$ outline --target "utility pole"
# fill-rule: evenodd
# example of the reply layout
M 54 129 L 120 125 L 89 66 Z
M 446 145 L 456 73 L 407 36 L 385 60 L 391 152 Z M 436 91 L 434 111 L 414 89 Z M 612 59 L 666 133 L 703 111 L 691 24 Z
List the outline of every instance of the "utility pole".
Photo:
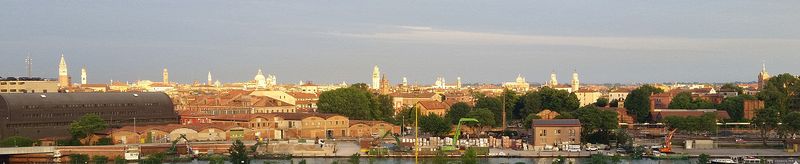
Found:
M 415 163 L 417 164 L 419 163 L 418 159 L 419 151 L 419 133 L 418 120 L 419 122 L 418 115 L 419 113 L 418 108 L 414 107 L 415 117 L 415 145 L 414 149 L 415 157 Z
M 505 131 L 507 127 L 506 120 L 506 108 L 505 110 L 506 104 L 506 97 L 505 93 L 506 92 L 502 93 L 502 98 L 501 96 L 502 102 L 501 110 L 502 116 L 502 130 Z

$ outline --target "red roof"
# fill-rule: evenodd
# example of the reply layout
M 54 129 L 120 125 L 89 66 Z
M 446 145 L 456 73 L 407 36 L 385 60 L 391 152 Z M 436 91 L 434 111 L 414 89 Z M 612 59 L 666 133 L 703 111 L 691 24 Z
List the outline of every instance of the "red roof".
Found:
M 448 105 L 442 102 L 436 101 L 419 101 L 418 104 L 428 110 L 444 109 L 448 109 L 449 108 Z

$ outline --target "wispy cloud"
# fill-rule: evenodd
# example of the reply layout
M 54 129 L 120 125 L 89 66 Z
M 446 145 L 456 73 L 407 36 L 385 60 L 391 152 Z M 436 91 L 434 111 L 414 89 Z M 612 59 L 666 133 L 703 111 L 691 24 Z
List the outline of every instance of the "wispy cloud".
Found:
M 395 26 L 387 32 L 367 33 L 344 33 L 340 32 L 327 34 L 338 36 L 369 39 L 379 39 L 418 43 L 447 44 L 490 45 L 528 45 L 573 46 L 590 47 L 612 49 L 645 50 L 685 50 L 708 51 L 731 51 L 746 50 L 750 51 L 762 49 L 777 50 L 800 50 L 800 40 L 794 39 L 752 38 L 696 38 L 674 37 L 614 37 L 592 36 L 564 36 L 542 35 L 532 35 L 505 33 L 465 31 L 419 26 Z

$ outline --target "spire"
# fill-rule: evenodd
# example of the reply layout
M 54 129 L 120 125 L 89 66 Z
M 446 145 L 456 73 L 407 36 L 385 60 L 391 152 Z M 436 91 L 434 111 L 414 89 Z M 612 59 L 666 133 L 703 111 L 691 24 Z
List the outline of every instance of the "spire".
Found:
M 70 83 L 70 78 L 68 72 L 68 68 L 65 59 L 64 55 L 62 52 L 58 68 L 59 70 L 59 76 L 58 78 L 60 87 L 69 87 L 71 82 Z
M 764 62 L 762 59 L 762 72 L 766 72 L 765 60 Z
M 81 70 L 81 84 L 87 84 L 87 75 L 86 66 L 84 65 Z
M 209 70 L 207 77 L 207 85 L 212 85 L 213 83 L 211 82 L 213 82 L 211 73 Z

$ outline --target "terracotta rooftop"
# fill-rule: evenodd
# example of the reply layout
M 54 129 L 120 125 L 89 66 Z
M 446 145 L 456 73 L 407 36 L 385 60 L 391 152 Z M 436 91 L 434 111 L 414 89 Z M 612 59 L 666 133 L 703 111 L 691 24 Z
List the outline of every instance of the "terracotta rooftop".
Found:
M 557 119 L 545 120 L 537 119 L 532 121 L 532 126 L 537 127 L 545 127 L 564 126 L 568 127 L 575 126 L 581 126 L 580 120 L 576 119 Z

